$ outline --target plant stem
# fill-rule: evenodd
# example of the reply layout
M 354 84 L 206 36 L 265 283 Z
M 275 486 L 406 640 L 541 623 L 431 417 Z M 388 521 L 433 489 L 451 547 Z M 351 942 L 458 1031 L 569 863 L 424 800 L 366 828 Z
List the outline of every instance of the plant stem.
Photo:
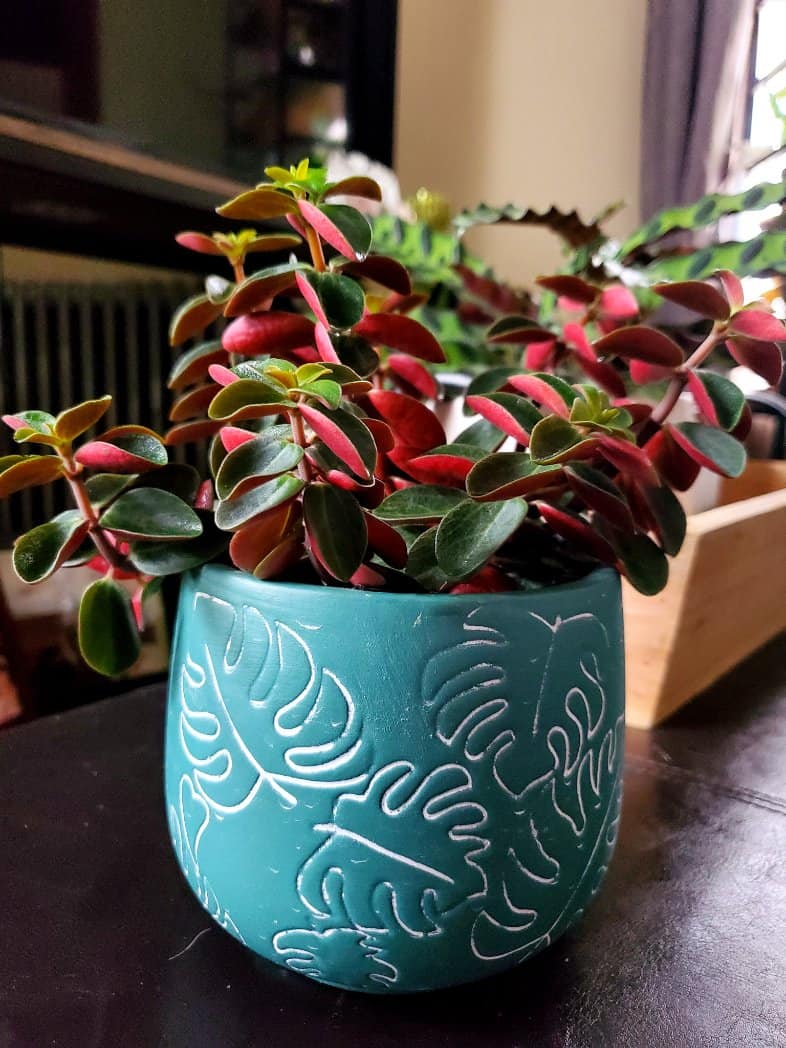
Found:
M 293 410 L 289 412 L 290 422 L 294 443 L 304 449 L 307 445 L 304 426 L 302 418 L 298 410 Z M 306 483 L 310 482 L 312 478 L 311 466 L 304 453 L 304 455 L 297 467 L 298 476 Z
M 127 560 L 110 542 L 100 524 L 98 515 L 88 496 L 87 490 L 81 476 L 81 467 L 75 463 L 72 456 L 67 452 L 57 450 L 65 468 L 65 476 L 70 488 L 76 504 L 83 517 L 89 524 L 89 534 L 97 550 L 112 568 L 126 571 L 131 570 Z
M 702 363 L 725 337 L 726 333 L 726 324 L 716 322 L 704 340 L 684 363 L 679 367 L 671 380 L 663 397 L 654 409 L 648 421 L 658 425 L 662 424 L 668 417 L 675 406 L 686 384 L 688 374 Z
M 245 279 L 244 265 L 243 260 L 233 263 L 233 268 L 235 280 L 238 283 L 242 283 Z
M 327 269 L 321 242 L 317 233 L 312 227 L 306 225 L 305 230 L 307 242 L 311 253 L 313 265 L 318 272 L 323 272 Z

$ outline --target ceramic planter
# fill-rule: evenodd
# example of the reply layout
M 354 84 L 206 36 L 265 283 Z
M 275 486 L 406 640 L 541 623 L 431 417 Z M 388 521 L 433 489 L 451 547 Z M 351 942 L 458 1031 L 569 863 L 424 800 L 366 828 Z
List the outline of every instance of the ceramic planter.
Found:
M 229 568 L 209 566 L 184 578 L 172 660 L 166 743 L 166 793 L 173 844 L 187 881 L 213 918 L 248 947 L 278 964 L 335 986 L 380 993 L 418 991 L 471 981 L 511 967 L 547 946 L 576 921 L 599 886 L 613 847 L 619 815 L 623 735 L 623 651 L 619 580 L 611 570 L 600 570 L 580 582 L 537 592 L 461 596 L 388 594 L 263 582 Z

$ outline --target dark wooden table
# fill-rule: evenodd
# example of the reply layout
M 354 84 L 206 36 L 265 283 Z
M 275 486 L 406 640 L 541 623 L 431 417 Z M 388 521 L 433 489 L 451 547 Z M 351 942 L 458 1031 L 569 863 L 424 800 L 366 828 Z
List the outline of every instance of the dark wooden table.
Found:
M 167 841 L 161 783 L 163 687 L 157 686 L 0 733 L 0 1046 L 124 1046 L 381 1048 L 385 1046 L 516 1046 L 648 1048 L 786 1046 L 786 637 L 777 640 L 652 734 L 629 730 L 625 803 L 618 849 L 604 887 L 581 924 L 547 951 L 504 976 L 458 990 L 411 997 L 373 998 L 323 987 L 259 960 L 210 922 L 182 881 Z

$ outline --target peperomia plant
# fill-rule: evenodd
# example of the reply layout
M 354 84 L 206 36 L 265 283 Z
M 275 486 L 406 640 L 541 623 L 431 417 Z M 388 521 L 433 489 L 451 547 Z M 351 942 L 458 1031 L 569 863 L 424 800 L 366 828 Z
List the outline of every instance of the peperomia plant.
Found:
M 639 303 L 628 287 L 599 269 L 540 278 L 538 285 L 548 310 L 527 295 L 514 299 L 528 308 L 497 319 L 486 333 L 490 344 L 507 346 L 513 363 L 476 375 L 466 393 L 467 426 L 449 441 L 439 417 L 439 383 L 432 369 L 445 359 L 439 340 L 408 313 L 423 302 L 402 262 L 372 252 L 372 230 L 364 215 L 343 201 L 347 197 L 379 198 L 379 187 L 365 176 L 329 183 L 324 170 L 302 163 L 293 169 L 268 168 L 268 181 L 224 204 L 218 212 L 245 222 L 284 218 L 292 233 L 180 234 L 183 247 L 226 257 L 232 275 L 208 277 L 205 292 L 187 301 L 172 318 L 171 343 L 181 347 L 222 316 L 230 319 L 219 340 L 195 343 L 176 360 L 168 384 L 176 395 L 166 438 L 131 424 L 83 439 L 109 408 L 106 396 L 51 415 L 36 409 L 5 417 L 17 441 L 41 452 L 0 458 L 0 495 L 64 479 L 76 506 L 17 539 L 13 555 L 15 570 L 25 582 L 38 583 L 60 568 L 85 563 L 100 575 L 83 593 L 79 621 L 80 646 L 89 664 L 104 673 L 120 674 L 138 657 L 143 597 L 162 579 L 219 557 L 262 579 L 286 578 L 329 585 L 456 593 L 497 591 L 556 584 L 580 577 L 599 563 L 613 565 L 645 594 L 660 591 L 685 534 L 685 514 L 674 492 L 688 489 L 702 467 L 736 477 L 746 464 L 742 443 L 751 416 L 735 384 L 705 365 L 718 345 L 775 384 L 780 378 L 786 329 L 762 302 L 745 303 L 741 282 L 728 270 L 706 280 L 653 285 L 655 294 L 690 310 L 696 322 L 685 340 L 642 322 Z M 203 481 L 192 467 L 168 461 L 167 445 L 209 439 L 210 478 Z M 245 275 L 249 254 L 303 245 L 309 254 Z M 671 423 L 668 417 L 683 392 L 694 398 L 695 421 Z M 636 386 L 664 387 L 656 402 L 636 395 Z

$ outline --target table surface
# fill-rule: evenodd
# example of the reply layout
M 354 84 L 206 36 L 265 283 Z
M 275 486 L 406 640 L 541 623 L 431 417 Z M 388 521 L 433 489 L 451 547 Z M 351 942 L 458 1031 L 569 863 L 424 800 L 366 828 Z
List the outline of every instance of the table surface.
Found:
M 151 687 L 0 733 L 0 1046 L 217 1046 L 383 1048 L 390 1045 L 624 1048 L 786 1046 L 786 637 L 780 637 L 653 733 L 629 730 L 623 815 L 618 847 L 604 886 L 582 922 L 548 950 L 505 975 L 456 990 L 398 998 L 370 997 L 323 987 L 257 958 L 209 920 L 187 888 L 169 851 L 161 784 L 164 686 Z

